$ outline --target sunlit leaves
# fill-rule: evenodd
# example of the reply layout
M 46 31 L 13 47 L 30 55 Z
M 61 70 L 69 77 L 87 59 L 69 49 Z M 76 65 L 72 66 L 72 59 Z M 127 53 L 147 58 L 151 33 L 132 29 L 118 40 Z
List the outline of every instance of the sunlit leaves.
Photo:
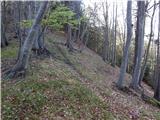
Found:
M 69 8 L 62 5 L 58 6 L 57 5 L 56 9 L 53 10 L 50 15 L 47 22 L 48 22 L 48 26 L 53 27 L 55 29 L 61 29 L 67 24 L 72 24 L 70 25 L 74 26 L 78 24 L 78 22 L 75 18 L 75 13 L 70 10 Z
M 26 28 L 30 28 L 32 26 L 33 20 L 23 20 L 20 22 L 20 26 Z

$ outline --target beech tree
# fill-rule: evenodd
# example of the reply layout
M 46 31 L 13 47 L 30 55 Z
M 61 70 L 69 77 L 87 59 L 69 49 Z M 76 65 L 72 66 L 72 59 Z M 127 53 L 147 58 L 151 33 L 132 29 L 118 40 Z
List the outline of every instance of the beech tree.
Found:
M 113 12 L 114 13 L 114 9 L 115 9 L 115 17 L 114 14 L 113 13 L 113 39 L 112 48 L 112 61 L 111 61 L 113 66 L 117 65 L 116 64 L 116 44 L 117 30 L 117 2 L 115 8 L 113 7 Z
M 149 40 L 147 48 L 144 59 L 142 67 L 140 76 L 139 81 L 139 86 L 141 83 L 142 79 L 143 79 L 147 64 L 149 52 L 150 48 L 151 42 L 153 39 L 153 20 L 156 8 L 156 4 L 154 3 L 153 13 L 152 13 L 150 27 L 150 31 Z
M 139 80 L 141 69 L 142 56 L 144 45 L 144 30 L 145 14 L 145 1 L 138 1 L 137 3 L 138 7 L 137 20 L 136 32 L 137 40 L 138 44 L 137 45 L 136 60 L 134 64 L 135 64 L 134 70 L 133 71 L 132 80 L 130 86 L 131 87 L 134 89 L 137 89 L 139 86 Z
M 106 61 L 106 60 L 109 61 L 109 41 L 108 28 L 108 4 L 106 1 L 105 6 L 105 8 L 103 4 L 102 7 L 103 5 L 103 16 L 105 21 L 104 30 L 104 39 L 103 52 L 103 60 Z
M 155 85 L 154 94 L 154 98 L 160 101 L 160 1 L 159 3 L 159 19 L 158 32 L 158 36 L 156 44 L 157 44 L 157 58 L 156 63 L 157 61 L 156 65 L 155 80 Z
M 22 37 L 21 27 L 20 24 L 22 15 L 21 17 L 21 11 L 22 5 L 21 1 L 17 1 L 19 2 L 15 2 L 15 4 L 14 8 L 15 6 L 14 11 L 15 24 L 15 28 L 16 32 L 19 42 L 19 49 L 17 59 L 18 60 L 20 56 L 21 48 L 23 44 Z
M 67 27 L 68 28 L 67 31 L 67 40 L 65 45 L 66 45 L 69 50 L 69 51 L 73 51 L 74 50 L 73 45 L 72 41 L 73 43 L 72 33 L 72 28 L 70 24 L 68 24 Z
M 118 79 L 117 86 L 120 88 L 124 87 L 123 86 L 124 77 L 125 75 L 128 62 L 128 56 L 129 48 L 131 43 L 132 35 L 132 1 L 128 1 L 127 4 L 127 16 L 126 14 L 127 18 L 127 38 L 125 47 L 123 52 L 123 56 L 120 70 L 119 81 Z
M 4 1 L 2 2 L 1 3 L 1 8 L 2 6 L 1 10 L 2 8 L 1 14 L 2 12 L 1 17 L 2 15 L 1 19 L 2 17 L 1 22 L 1 47 L 4 47 L 8 45 L 8 41 L 6 35 L 6 2 Z
M 29 60 L 31 49 L 33 45 L 34 41 L 34 38 L 36 34 L 37 28 L 40 23 L 42 19 L 44 14 L 47 7 L 48 2 L 46 1 L 42 3 L 41 7 L 40 7 L 36 17 L 31 28 L 27 37 L 26 40 L 25 40 L 21 50 L 19 58 L 17 62 L 13 67 L 14 68 L 12 68 L 6 72 L 7 76 L 10 77 L 15 77 L 13 76 L 20 74 L 18 73 L 23 74 L 25 74 L 25 72 L 27 68 Z

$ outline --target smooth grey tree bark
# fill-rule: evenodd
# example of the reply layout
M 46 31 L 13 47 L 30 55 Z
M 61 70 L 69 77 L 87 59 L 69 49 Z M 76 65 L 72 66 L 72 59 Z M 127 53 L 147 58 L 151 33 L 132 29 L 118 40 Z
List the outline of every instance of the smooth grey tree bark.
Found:
M 140 76 L 139 81 L 139 85 L 141 85 L 141 82 L 144 76 L 145 71 L 148 59 L 149 52 L 150 48 L 151 41 L 153 40 L 153 20 L 155 12 L 156 6 L 156 4 L 154 4 L 153 12 L 151 18 L 150 29 L 150 33 L 149 40 L 147 48 L 145 55 L 144 61 L 142 67 Z
M 136 62 L 138 62 L 136 60 L 137 59 L 137 55 L 138 55 L 138 33 L 140 33 L 138 32 L 138 21 L 136 22 L 136 29 L 135 28 L 134 61 L 133 61 L 133 71 L 132 71 L 132 75 L 134 71 L 134 68 L 135 68 Z M 138 11 L 137 11 L 137 16 L 138 16 Z M 137 20 L 138 20 L 138 19 Z
M 27 69 L 29 59 L 32 46 L 33 46 L 34 39 L 35 33 L 36 35 L 37 28 L 40 23 L 42 19 L 44 14 L 47 7 L 48 1 L 46 1 L 42 3 L 41 7 L 40 7 L 37 15 L 30 30 L 28 35 L 22 47 L 19 59 L 15 65 L 14 64 L 13 68 L 6 72 L 6 75 L 9 77 L 13 77 L 18 74 L 18 75 L 21 74 L 25 74 L 25 72 Z
M 160 1 L 159 4 L 159 21 L 158 32 L 157 47 L 157 60 L 156 71 L 155 75 L 156 73 L 155 78 L 155 83 L 156 81 L 154 92 L 154 98 L 158 100 L 159 102 L 160 100 Z
M 114 35 L 113 48 L 113 63 L 112 63 L 114 67 L 116 64 L 116 46 L 117 32 L 117 4 L 116 2 L 116 6 L 115 10 L 116 8 L 115 14 L 115 18 L 114 23 L 115 21 L 114 28 Z
M 34 43 L 32 49 L 33 52 L 37 55 L 50 55 L 50 54 L 49 50 L 45 47 L 44 40 L 44 34 L 47 28 L 47 26 L 42 26 L 40 23 L 37 27 L 37 29 L 36 34 L 34 40 L 35 38 Z M 34 11 L 33 13 L 31 12 L 30 11 L 31 15 L 30 14 L 31 18 L 29 19 L 33 19 L 37 13 L 38 11 L 39 6 L 40 8 L 40 2 L 38 1 L 31 1 L 31 3 L 34 3 L 30 5 L 30 9 Z M 47 11 L 49 11 L 49 16 L 50 14 L 49 8 L 48 6 Z
M 111 45 L 111 64 L 114 68 L 114 51 L 115 53 L 114 49 L 115 45 L 114 47 L 115 35 L 115 4 L 113 1 L 113 15 L 112 24 L 111 37 L 111 43 L 110 41 Z
M 159 73 L 157 81 L 157 83 L 156 87 L 154 91 L 154 98 L 159 101 L 160 101 L 160 73 Z M 159 70 L 160 70 L 160 69 L 159 68 Z
M 139 80 L 141 69 L 142 54 L 144 46 L 144 30 L 145 14 L 145 1 L 139 1 L 137 2 L 138 6 L 138 10 L 137 21 L 137 32 L 138 48 L 137 47 L 138 51 L 136 59 L 136 64 L 134 68 L 132 79 L 130 86 L 131 88 L 135 89 L 135 90 L 139 88 Z
M 69 50 L 69 51 L 73 51 L 74 49 L 72 43 L 72 29 L 71 25 L 68 24 L 67 26 L 68 30 L 67 31 L 67 40 L 65 45 L 66 45 Z
M 104 39 L 103 52 L 103 60 L 105 61 L 109 61 L 109 37 L 108 33 L 109 35 L 108 30 L 108 3 L 106 2 L 105 7 L 105 9 L 103 5 L 103 16 L 105 21 L 104 34 Z
M 22 47 L 23 43 L 22 39 L 21 26 L 20 28 L 21 14 L 21 3 L 22 5 L 21 1 L 17 1 L 16 3 L 15 1 L 15 23 L 16 21 L 15 26 L 16 32 L 19 42 L 19 49 L 17 59 L 18 60 L 20 56 L 20 54 Z
M 1 8 L 2 6 L 1 10 L 2 8 L 1 14 L 2 12 L 1 16 L 2 20 L 1 18 L 1 47 L 4 47 L 8 45 L 8 41 L 6 35 L 6 2 L 4 1 L 2 2 L 1 3 Z
M 123 88 L 123 83 L 125 75 L 128 62 L 128 56 L 129 48 L 131 43 L 132 35 L 132 1 L 128 1 L 127 4 L 127 16 L 126 14 L 127 20 L 127 38 L 125 47 L 123 52 L 123 56 L 120 70 L 119 78 L 117 82 L 117 87 L 119 88 Z

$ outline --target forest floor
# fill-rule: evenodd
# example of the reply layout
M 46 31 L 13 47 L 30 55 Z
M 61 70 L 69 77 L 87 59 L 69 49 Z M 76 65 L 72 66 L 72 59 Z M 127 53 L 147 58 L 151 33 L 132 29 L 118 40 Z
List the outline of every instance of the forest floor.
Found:
M 136 120 L 160 120 L 160 109 L 150 104 L 146 103 L 136 94 L 129 90 L 124 92 L 118 90 L 115 86 L 115 82 L 117 81 L 119 74 L 119 68 L 115 66 L 115 68 L 108 64 L 103 61 L 101 57 L 91 50 L 86 47 L 81 53 L 77 52 L 68 52 L 67 48 L 64 45 L 65 41 L 65 37 L 60 33 L 56 33 L 54 34 L 50 34 L 46 36 L 46 45 L 52 54 L 52 57 L 37 56 L 32 54 L 28 72 L 25 78 L 18 78 L 10 80 L 4 80 L 1 82 L 2 90 L 1 97 L 2 95 L 2 119 L 7 120 L 11 120 L 15 119 L 26 120 L 24 119 L 35 120 L 77 120 L 79 119 L 84 120 L 89 120 L 91 119 L 96 120 L 100 119 L 109 120 L 127 120 L 131 119 Z M 14 65 L 17 51 L 18 49 L 18 42 L 14 42 L 12 39 L 9 46 L 2 49 L 1 53 L 2 65 L 2 75 L 4 70 Z M 151 96 L 153 95 L 153 91 L 150 87 L 143 83 L 144 88 L 146 93 Z M 125 77 L 127 86 L 130 82 L 131 77 L 127 73 Z

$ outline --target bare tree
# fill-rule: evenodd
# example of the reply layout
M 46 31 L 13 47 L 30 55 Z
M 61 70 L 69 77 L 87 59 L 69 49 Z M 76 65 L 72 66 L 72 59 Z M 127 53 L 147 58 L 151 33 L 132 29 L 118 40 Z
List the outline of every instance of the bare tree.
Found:
M 2 16 L 1 19 L 2 17 L 1 22 L 1 47 L 4 47 L 8 45 L 8 41 L 6 35 L 6 3 L 4 0 L 2 3 L 1 1 L 2 13 L 1 11 L 2 15 L 1 13 Z
M 128 60 L 128 53 L 132 37 L 132 11 L 131 13 L 132 7 L 132 1 L 128 1 L 127 6 L 127 16 L 126 14 L 127 18 L 127 39 L 124 51 L 123 52 L 122 65 L 121 63 L 120 74 L 119 79 L 117 83 L 117 86 L 120 88 L 124 87 L 123 86 L 124 76 L 126 71 Z
M 72 39 L 73 41 L 72 36 L 72 27 L 69 23 L 67 26 L 68 30 L 67 31 L 67 40 L 65 45 L 66 45 L 69 50 L 69 51 L 73 51 L 74 50 L 73 45 L 72 41 L 73 43 Z
M 140 76 L 139 81 L 139 85 L 140 85 L 142 80 L 144 76 L 145 71 L 148 59 L 149 52 L 150 48 L 151 41 L 153 40 L 153 20 L 155 12 L 156 6 L 156 4 L 154 4 L 153 12 L 151 17 L 150 30 L 149 40 L 147 48 L 145 55 L 144 61 L 143 62 L 143 66 L 142 67 Z
M 19 42 L 19 49 L 17 59 L 18 60 L 20 56 L 21 48 L 23 44 L 22 37 L 21 28 L 20 24 L 21 20 L 21 11 L 22 5 L 21 1 L 17 1 L 19 2 L 15 2 L 15 9 L 14 7 L 15 12 L 14 10 L 15 16 L 15 26 L 16 32 Z
M 29 60 L 31 49 L 33 45 L 34 39 L 35 34 L 37 30 L 37 27 L 40 23 L 42 19 L 44 14 L 47 7 L 47 3 L 49 2 L 46 1 L 42 3 L 41 7 L 40 7 L 37 15 L 32 26 L 28 35 L 25 41 L 24 42 L 24 43 L 21 50 L 19 59 L 15 65 L 12 67 L 14 68 L 12 68 L 6 72 L 7 76 L 9 77 L 13 77 L 17 74 L 22 73 L 20 74 L 25 74 L 25 72 L 27 68 Z
M 114 35 L 113 48 L 113 62 L 112 63 L 114 67 L 116 64 L 116 46 L 117 32 L 117 4 L 116 2 L 115 14 L 114 27 Z
M 131 87 L 134 89 L 137 89 L 139 85 L 139 79 L 141 70 L 141 66 L 142 56 L 144 44 L 144 29 L 145 13 L 145 1 L 138 1 L 137 4 L 138 4 L 138 8 L 137 21 L 136 33 L 137 37 L 138 44 L 136 45 L 138 46 L 137 49 L 137 54 L 136 58 L 135 65 L 132 77 L 132 80 L 130 86 Z
M 156 73 L 155 78 L 155 83 L 156 81 L 154 93 L 154 98 L 160 101 L 160 1 L 159 3 L 159 22 L 158 31 L 157 46 L 157 61 L 156 59 L 157 63 L 156 68 L 156 72 L 155 75 Z
M 104 39 L 103 52 L 103 60 L 106 61 L 106 60 L 109 61 L 109 41 L 108 28 L 108 4 L 106 1 L 105 6 L 105 9 L 103 4 L 102 7 L 103 5 L 103 14 L 105 22 L 104 31 Z

